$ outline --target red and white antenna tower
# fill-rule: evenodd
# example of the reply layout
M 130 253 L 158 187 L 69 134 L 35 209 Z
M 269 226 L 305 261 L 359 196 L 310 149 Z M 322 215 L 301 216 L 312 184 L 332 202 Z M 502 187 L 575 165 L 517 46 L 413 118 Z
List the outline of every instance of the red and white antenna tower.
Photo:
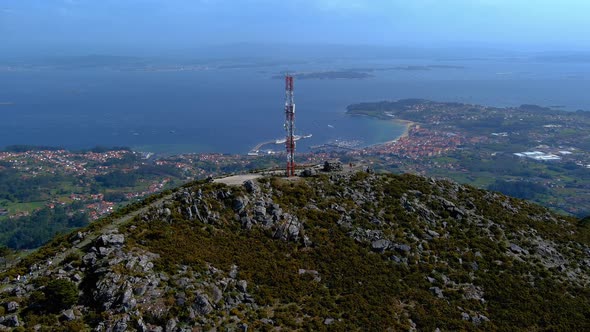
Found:
M 296 144 L 295 143 L 294 133 L 295 127 L 294 123 L 295 121 L 295 111 L 294 96 L 293 92 L 294 88 L 294 80 L 293 76 L 287 74 L 285 77 L 286 89 L 285 111 L 286 117 L 285 124 L 284 124 L 286 132 L 286 142 L 287 162 L 286 173 L 287 177 L 294 176 L 295 174 L 295 162 L 294 157 Z

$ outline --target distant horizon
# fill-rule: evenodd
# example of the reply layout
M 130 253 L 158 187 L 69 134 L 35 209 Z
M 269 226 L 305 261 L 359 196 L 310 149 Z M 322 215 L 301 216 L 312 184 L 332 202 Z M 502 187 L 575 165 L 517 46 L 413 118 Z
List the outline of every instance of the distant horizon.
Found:
M 495 49 L 520 52 L 590 51 L 590 21 L 586 18 L 590 10 L 590 2 L 581 0 L 539 0 L 532 3 L 527 0 L 450 0 L 446 1 L 426 0 L 299 0 L 286 2 L 271 0 L 100 0 L 4 0 L 0 5 L 0 41 L 4 52 L 15 55 L 46 54 L 93 54 L 97 53 L 147 55 L 190 52 L 201 47 L 214 48 L 245 44 L 283 45 L 285 52 L 297 45 L 354 45 L 363 47 L 458 48 L 468 51 L 474 49 Z
M 576 55 L 590 56 L 590 48 L 570 46 L 522 45 L 516 46 L 509 44 L 463 43 L 441 45 L 397 44 L 386 45 L 362 43 L 353 44 L 335 43 L 308 43 L 302 42 L 289 44 L 285 43 L 259 42 L 235 42 L 231 43 L 219 43 L 189 47 L 174 47 L 159 49 L 154 48 L 78 47 L 59 47 L 55 45 L 48 47 L 33 46 L 29 49 L 9 49 L 0 54 L 0 60 L 33 59 L 52 57 L 116 56 L 121 57 L 156 58 L 206 58 L 210 59 L 247 57 L 288 59 L 301 58 L 306 59 L 318 57 L 333 56 L 338 57 L 405 58 L 468 57 L 509 57 L 513 56 Z

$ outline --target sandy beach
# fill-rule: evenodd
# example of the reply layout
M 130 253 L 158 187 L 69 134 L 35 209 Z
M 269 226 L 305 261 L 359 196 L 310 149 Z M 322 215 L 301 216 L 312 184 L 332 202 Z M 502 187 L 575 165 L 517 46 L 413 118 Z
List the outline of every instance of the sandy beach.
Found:
M 399 119 L 391 119 L 392 122 L 397 124 L 401 124 L 405 126 L 405 129 L 401 136 L 390 141 L 388 141 L 381 144 L 392 144 L 396 142 L 401 138 L 407 137 L 409 134 L 409 130 L 413 127 L 417 125 L 418 125 L 418 123 L 407 120 Z
M 395 118 L 394 122 L 398 124 L 403 124 L 405 127 L 405 129 L 403 133 L 400 137 L 407 137 L 409 133 L 409 130 L 416 125 L 418 124 L 416 123 L 408 120 L 396 119 Z

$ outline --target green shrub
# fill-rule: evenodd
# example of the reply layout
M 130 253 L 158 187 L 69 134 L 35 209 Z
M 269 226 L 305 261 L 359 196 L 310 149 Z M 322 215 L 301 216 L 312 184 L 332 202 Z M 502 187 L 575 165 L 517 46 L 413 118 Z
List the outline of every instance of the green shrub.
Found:
M 57 279 L 49 282 L 45 288 L 44 293 L 46 300 L 46 308 L 52 311 L 59 311 L 68 308 L 77 303 L 78 299 L 78 290 L 76 286 L 73 282 L 63 279 Z

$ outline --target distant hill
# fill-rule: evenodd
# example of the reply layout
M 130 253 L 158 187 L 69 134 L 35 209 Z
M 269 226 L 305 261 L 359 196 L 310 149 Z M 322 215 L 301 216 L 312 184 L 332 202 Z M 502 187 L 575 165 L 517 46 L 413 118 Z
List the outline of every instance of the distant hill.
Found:
M 65 150 L 65 148 L 56 146 L 30 145 L 8 145 L 0 150 L 2 152 L 16 152 L 43 151 L 54 151 Z M 131 151 L 130 147 L 121 147 L 117 146 L 111 147 L 97 146 L 92 148 L 84 149 L 77 150 L 76 152 L 90 152 L 101 153 L 111 151 Z
M 561 216 L 528 202 L 450 182 L 409 175 L 372 174 L 363 172 L 347 174 L 329 174 L 293 179 L 263 177 L 240 186 L 197 182 L 154 196 L 126 208 L 69 236 L 60 237 L 3 273 L 0 322 L 4 327 L 47 330 L 154 331 L 229 330 L 251 331 L 296 330 L 380 331 L 391 330 L 590 330 L 590 228 L 587 221 Z

